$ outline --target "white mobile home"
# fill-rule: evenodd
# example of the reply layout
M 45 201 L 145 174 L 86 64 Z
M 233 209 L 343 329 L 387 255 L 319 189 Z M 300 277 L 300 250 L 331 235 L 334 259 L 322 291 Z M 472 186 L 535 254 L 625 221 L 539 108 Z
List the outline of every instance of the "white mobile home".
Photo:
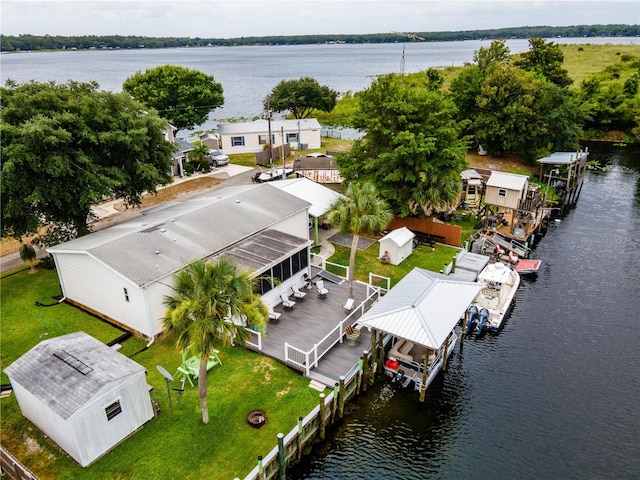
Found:
M 317 119 L 299 119 L 297 120 L 260 120 L 252 122 L 228 123 L 218 124 L 218 133 L 221 150 L 226 154 L 258 152 L 263 151 L 266 145 L 270 144 L 274 147 L 290 144 L 294 149 L 316 149 L 321 147 L 321 127 Z M 269 141 L 269 127 L 271 131 L 271 138 Z
M 23 415 L 55 442 L 83 467 L 89 465 L 142 426 L 154 416 L 144 367 L 83 332 L 76 332 L 41 342 L 5 369 Z
M 94 313 L 130 331 L 150 339 L 162 333 L 165 308 L 163 301 L 164 296 L 171 293 L 174 275 L 195 259 L 212 260 L 221 255 L 227 255 L 235 260 L 239 268 L 247 269 L 262 278 L 272 276 L 281 280 L 280 285 L 272 289 L 267 281 L 260 288 L 266 304 L 275 304 L 281 290 L 288 289 L 295 282 L 302 283 L 303 274 L 308 273 L 310 252 L 308 223 L 310 203 L 265 183 L 221 189 L 183 202 L 174 202 L 145 212 L 137 218 L 47 249 L 54 257 L 64 299 Z

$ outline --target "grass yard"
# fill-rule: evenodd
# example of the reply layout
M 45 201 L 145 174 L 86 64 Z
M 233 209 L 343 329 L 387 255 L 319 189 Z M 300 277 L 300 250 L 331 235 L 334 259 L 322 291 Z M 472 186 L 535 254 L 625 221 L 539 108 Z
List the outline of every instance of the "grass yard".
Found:
M 223 364 L 208 372 L 208 397 L 210 422 L 207 426 L 202 423 L 196 387 L 186 384 L 180 409 L 176 392 L 172 392 L 173 412 L 169 407 L 165 381 L 155 366 L 162 365 L 173 374 L 182 360 L 174 347 L 176 338 L 168 337 L 145 349 L 145 340 L 133 338 L 124 341 L 121 352 L 146 367 L 148 373 L 147 382 L 154 387 L 152 397 L 160 406 L 160 415 L 86 469 L 80 467 L 32 424 L 23 418 L 14 395 L 1 400 L 2 422 L 0 442 L 41 479 L 190 479 L 211 478 L 230 479 L 244 476 L 255 466 L 258 455 L 266 455 L 277 443 L 276 434 L 286 433 L 296 425 L 298 417 L 307 414 L 318 402 L 318 392 L 308 388 L 308 380 L 278 362 L 239 347 L 220 348 L 219 356 Z M 47 307 L 36 307 L 35 301 L 45 304 L 54 303 L 53 296 L 61 294 L 55 271 L 41 270 L 34 274 L 23 271 L 2 277 L 1 319 L 2 354 L 0 365 L 2 369 L 43 339 L 81 330 L 107 343 L 123 334 L 120 330 L 74 307 L 64 304 Z M 245 415 L 256 407 L 267 411 L 268 422 L 258 431 L 247 424 Z M 2 383 L 8 383 L 8 377 L 2 372 Z M 176 380 L 170 387 L 177 388 L 180 384 Z
M 379 248 L 377 241 L 365 249 L 357 251 L 354 278 L 368 283 L 369 272 L 385 277 L 390 277 L 392 287 L 416 266 L 425 269 L 438 272 L 447 264 L 451 262 L 453 257 L 458 252 L 455 248 L 437 244 L 433 251 L 429 246 L 420 245 L 399 265 L 383 264 L 378 260 Z M 335 244 L 335 253 L 327 261 L 343 265 L 349 265 L 350 248 Z M 344 269 L 327 265 L 327 270 L 340 275 L 344 275 Z

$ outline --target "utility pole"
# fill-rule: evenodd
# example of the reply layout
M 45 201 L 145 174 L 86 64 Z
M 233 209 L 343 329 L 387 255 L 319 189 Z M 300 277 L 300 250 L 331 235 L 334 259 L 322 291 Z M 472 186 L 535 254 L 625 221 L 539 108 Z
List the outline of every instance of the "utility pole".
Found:
M 272 136 L 271 129 L 272 111 L 269 104 L 270 98 L 268 95 L 267 100 L 267 110 L 266 114 L 268 122 L 268 138 L 267 142 L 269 146 L 269 150 L 270 166 L 272 166 L 274 162 L 273 155 L 273 151 Z

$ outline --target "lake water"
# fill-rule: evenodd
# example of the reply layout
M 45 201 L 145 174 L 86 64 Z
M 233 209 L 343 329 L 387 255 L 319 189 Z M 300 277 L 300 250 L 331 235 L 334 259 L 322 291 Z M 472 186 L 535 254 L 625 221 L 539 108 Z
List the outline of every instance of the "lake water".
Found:
M 123 82 L 134 73 L 165 64 L 173 64 L 199 70 L 213 76 L 223 86 L 224 106 L 211 112 L 209 121 L 196 130 L 214 129 L 219 120 L 244 117 L 250 119 L 263 114 L 262 104 L 269 92 L 282 80 L 311 76 L 319 82 L 341 93 L 365 89 L 377 74 L 400 73 L 404 48 L 404 71 L 408 73 L 420 71 L 432 67 L 458 66 L 472 61 L 474 51 L 490 45 L 490 41 L 473 41 L 460 42 L 397 43 L 393 44 L 352 44 L 195 48 L 142 50 L 38 52 L 0 55 L 0 79 L 3 85 L 8 78 L 21 83 L 31 80 L 65 82 L 69 79 L 86 82 L 96 80 L 102 89 L 121 92 Z M 555 39 L 566 43 L 640 43 L 640 38 L 591 39 Z M 513 54 L 528 50 L 528 40 L 508 40 L 507 44 Z
M 466 340 L 462 352 L 457 348 L 446 374 L 440 375 L 427 391 L 426 403 L 420 403 L 413 391 L 395 391 L 387 384 L 378 385 L 355 403 L 350 413 L 311 459 L 292 472 L 291 479 L 640 479 L 640 328 L 640 147 L 623 149 L 591 144 L 591 157 L 612 168 L 605 172 L 589 172 L 576 207 L 552 225 L 531 256 L 542 260 L 541 270 L 535 278 L 523 278 L 511 315 L 501 333 Z
M 501 333 L 467 341 L 462 352 L 456 350 L 446 374 L 438 377 L 427 392 L 427 402 L 419 403 L 411 391 L 394 391 L 387 384 L 378 385 L 352 405 L 350 413 L 327 442 L 288 477 L 298 479 L 406 479 L 421 478 L 528 479 L 640 478 L 640 262 L 640 149 L 591 144 L 591 158 L 610 166 L 609 171 L 589 172 L 578 205 L 552 226 L 533 254 L 544 263 L 536 278 L 522 280 L 513 311 Z M 225 107 L 214 112 L 208 128 L 219 118 L 260 115 L 262 99 L 282 79 L 310 76 L 340 92 L 364 89 L 376 74 L 400 71 L 403 44 L 381 45 L 326 45 L 158 50 L 27 53 L 0 56 L 2 82 L 9 78 L 19 81 L 96 81 L 105 89 L 119 91 L 124 80 L 136 71 L 169 62 L 211 73 L 224 87 Z M 471 60 L 474 51 L 490 42 L 466 42 L 405 44 L 405 72 L 413 72 L 433 66 L 460 65 Z M 604 43 L 637 43 L 639 39 L 579 39 L 575 42 Z M 508 41 L 512 52 L 527 50 L 526 40 Z

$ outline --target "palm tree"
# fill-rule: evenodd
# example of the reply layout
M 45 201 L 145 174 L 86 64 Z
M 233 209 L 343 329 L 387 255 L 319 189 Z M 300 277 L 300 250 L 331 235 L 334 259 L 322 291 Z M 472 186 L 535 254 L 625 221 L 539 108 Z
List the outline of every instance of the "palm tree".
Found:
M 37 257 L 36 252 L 34 248 L 31 244 L 25 243 L 20 246 L 19 253 L 20 257 L 23 262 L 30 267 L 29 273 L 35 273 L 36 271 L 35 266 L 37 262 Z
M 327 215 L 328 222 L 335 226 L 343 233 L 351 234 L 353 236 L 350 253 L 348 279 L 350 283 L 350 297 L 353 297 L 353 283 L 356 251 L 360 235 L 383 230 L 394 217 L 386 201 L 378 196 L 375 186 L 371 183 L 367 182 L 361 184 L 353 182 L 348 185 L 345 195 L 334 203 Z
M 207 424 L 209 420 L 206 396 L 207 390 L 207 364 L 210 355 L 218 343 L 227 344 L 244 343 L 249 337 L 249 333 L 241 326 L 230 320 L 234 318 L 246 318 L 246 324 L 258 328 L 264 327 L 268 313 L 259 295 L 253 293 L 254 280 L 247 271 L 239 272 L 231 261 L 223 257 L 215 263 L 206 263 L 201 260 L 194 261 L 176 275 L 174 294 L 165 296 L 164 302 L 167 307 L 164 320 L 165 329 L 177 333 L 176 348 L 180 351 L 187 351 L 200 357 L 198 381 L 198 391 L 202 413 L 203 422 Z

